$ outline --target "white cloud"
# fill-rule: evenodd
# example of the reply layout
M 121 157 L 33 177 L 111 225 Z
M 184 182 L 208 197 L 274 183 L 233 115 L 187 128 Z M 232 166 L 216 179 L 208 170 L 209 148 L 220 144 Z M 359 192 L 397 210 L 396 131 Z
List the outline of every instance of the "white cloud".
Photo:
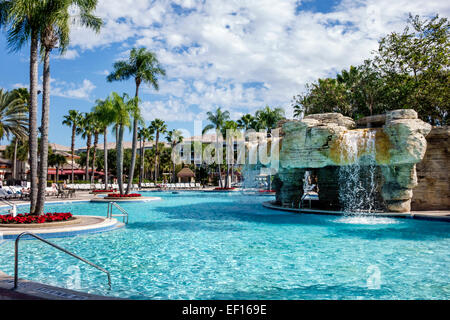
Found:
M 157 1 L 143 0 L 100 0 L 97 12 L 105 21 L 105 26 L 99 35 L 89 31 L 79 29 L 72 31 L 72 44 L 82 50 L 95 48 L 123 42 L 124 50 L 132 46 L 146 46 L 157 54 L 168 75 L 160 84 L 161 90 L 157 93 L 148 89 L 143 90 L 158 100 L 144 109 L 145 116 L 150 119 L 155 116 L 176 120 L 188 121 L 202 116 L 193 111 L 198 109 L 202 112 L 218 106 L 228 109 L 235 115 L 253 111 L 265 105 L 288 107 L 292 96 L 304 90 L 305 84 L 318 78 L 332 75 L 344 68 L 361 63 L 377 46 L 378 39 L 389 32 L 402 30 L 409 12 L 429 16 L 439 12 L 443 16 L 449 16 L 450 8 L 443 0 L 423 0 L 365 0 L 357 1 L 343 0 L 328 13 L 297 10 L 298 0 L 210 0 L 206 1 L 194 0 Z M 84 96 L 93 87 L 85 83 L 82 88 L 71 90 L 72 96 Z M 181 13 L 172 7 L 174 3 L 187 10 Z
M 68 49 L 64 54 L 64 55 L 55 54 L 53 57 L 56 59 L 65 60 L 71 60 L 75 59 L 79 57 L 77 50 L 72 49 Z

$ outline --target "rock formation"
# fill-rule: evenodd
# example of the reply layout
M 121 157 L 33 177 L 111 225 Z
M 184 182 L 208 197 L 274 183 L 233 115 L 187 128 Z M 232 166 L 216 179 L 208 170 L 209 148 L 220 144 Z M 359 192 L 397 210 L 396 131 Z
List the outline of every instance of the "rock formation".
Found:
M 403 109 L 387 112 L 385 116 L 385 125 L 381 128 L 356 129 L 356 124 L 353 120 L 338 113 L 317 114 L 306 116 L 303 120 L 285 122 L 282 126 L 282 145 L 280 156 L 279 180 L 277 184 L 277 202 L 285 207 L 297 206 L 302 194 L 303 175 L 306 170 L 316 170 L 319 177 L 319 183 L 321 187 L 319 193 L 320 202 L 331 208 L 336 208 L 338 201 L 334 188 L 338 188 L 336 176 L 336 168 L 340 166 L 347 166 L 357 162 L 364 165 L 375 160 L 375 164 L 381 168 L 382 184 L 381 195 L 388 211 L 405 212 L 410 211 L 411 206 L 412 190 L 417 184 L 416 166 L 424 157 L 427 146 L 426 135 L 431 131 L 431 126 L 420 120 L 414 110 Z

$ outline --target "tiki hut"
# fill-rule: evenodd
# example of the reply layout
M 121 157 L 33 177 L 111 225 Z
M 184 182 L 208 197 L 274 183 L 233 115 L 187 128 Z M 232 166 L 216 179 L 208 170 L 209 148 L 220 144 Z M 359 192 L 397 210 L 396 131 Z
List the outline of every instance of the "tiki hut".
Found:
M 185 167 L 177 174 L 178 180 L 181 183 L 185 183 L 194 182 L 195 180 L 195 174 L 192 170 L 187 167 Z

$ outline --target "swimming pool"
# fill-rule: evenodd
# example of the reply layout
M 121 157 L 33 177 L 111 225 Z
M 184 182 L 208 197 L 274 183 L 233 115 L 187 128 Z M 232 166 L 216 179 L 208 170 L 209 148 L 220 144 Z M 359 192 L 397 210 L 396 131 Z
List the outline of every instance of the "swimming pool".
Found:
M 262 208 L 261 203 L 272 198 L 265 196 L 248 196 L 236 193 L 219 194 L 196 192 L 181 192 L 177 194 L 158 192 L 163 201 L 119 204 L 130 212 L 129 223 L 125 228 L 103 233 L 50 240 L 105 268 L 112 275 L 112 290 L 108 291 L 105 275 L 52 248 L 33 240 L 21 241 L 20 276 L 26 279 L 92 293 L 132 299 L 450 299 L 450 281 L 447 275 L 450 264 L 450 223 L 417 220 L 411 219 L 357 218 L 287 213 Z M 69 211 L 78 215 L 106 215 L 107 203 L 73 203 L 46 205 L 47 211 Z M 14 250 L 12 240 L 0 244 L 0 270 L 13 275 Z

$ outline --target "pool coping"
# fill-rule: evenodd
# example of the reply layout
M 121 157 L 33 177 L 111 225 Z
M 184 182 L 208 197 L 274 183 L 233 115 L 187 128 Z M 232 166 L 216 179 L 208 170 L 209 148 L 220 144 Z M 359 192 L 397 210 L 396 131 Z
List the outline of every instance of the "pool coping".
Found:
M 1 271 L 0 272 L 0 299 L 17 300 L 126 300 L 121 298 L 97 295 L 49 285 L 44 284 L 28 280 L 20 279 L 18 281 L 18 288 L 13 290 L 14 282 L 14 278 Z
M 5 229 L 0 228 L 0 232 L 2 236 L 1 239 L 6 240 L 15 240 L 17 236 L 24 232 L 30 232 L 43 238 L 58 238 L 69 237 L 88 234 L 111 231 L 125 226 L 125 224 L 120 222 L 114 218 L 108 218 L 104 217 L 83 215 L 84 216 L 75 216 L 87 220 L 95 220 L 90 223 L 81 225 L 75 224 L 60 226 L 48 227 L 36 229 L 25 226 L 19 229 Z M 32 239 L 32 236 L 25 236 L 21 239 Z
M 96 203 L 104 203 L 115 202 L 119 203 L 128 202 L 144 202 L 159 201 L 163 199 L 160 197 L 140 197 L 136 199 L 132 198 L 125 198 L 121 199 L 121 198 L 114 199 L 110 198 L 106 199 L 102 198 L 94 198 L 90 200 L 89 201 L 89 202 Z
M 401 218 L 433 221 L 450 222 L 450 212 L 448 212 L 448 215 L 439 215 L 427 214 L 416 212 L 397 213 L 393 212 L 384 212 L 380 213 L 377 213 L 371 216 L 375 217 L 386 218 Z M 266 201 L 262 203 L 263 207 L 273 210 L 283 211 L 288 212 L 310 214 L 329 215 L 340 216 L 347 215 L 348 213 L 341 211 L 322 210 L 312 209 L 306 209 L 288 208 L 279 206 L 274 204 L 274 201 Z M 427 212 L 432 212 L 431 210 Z

